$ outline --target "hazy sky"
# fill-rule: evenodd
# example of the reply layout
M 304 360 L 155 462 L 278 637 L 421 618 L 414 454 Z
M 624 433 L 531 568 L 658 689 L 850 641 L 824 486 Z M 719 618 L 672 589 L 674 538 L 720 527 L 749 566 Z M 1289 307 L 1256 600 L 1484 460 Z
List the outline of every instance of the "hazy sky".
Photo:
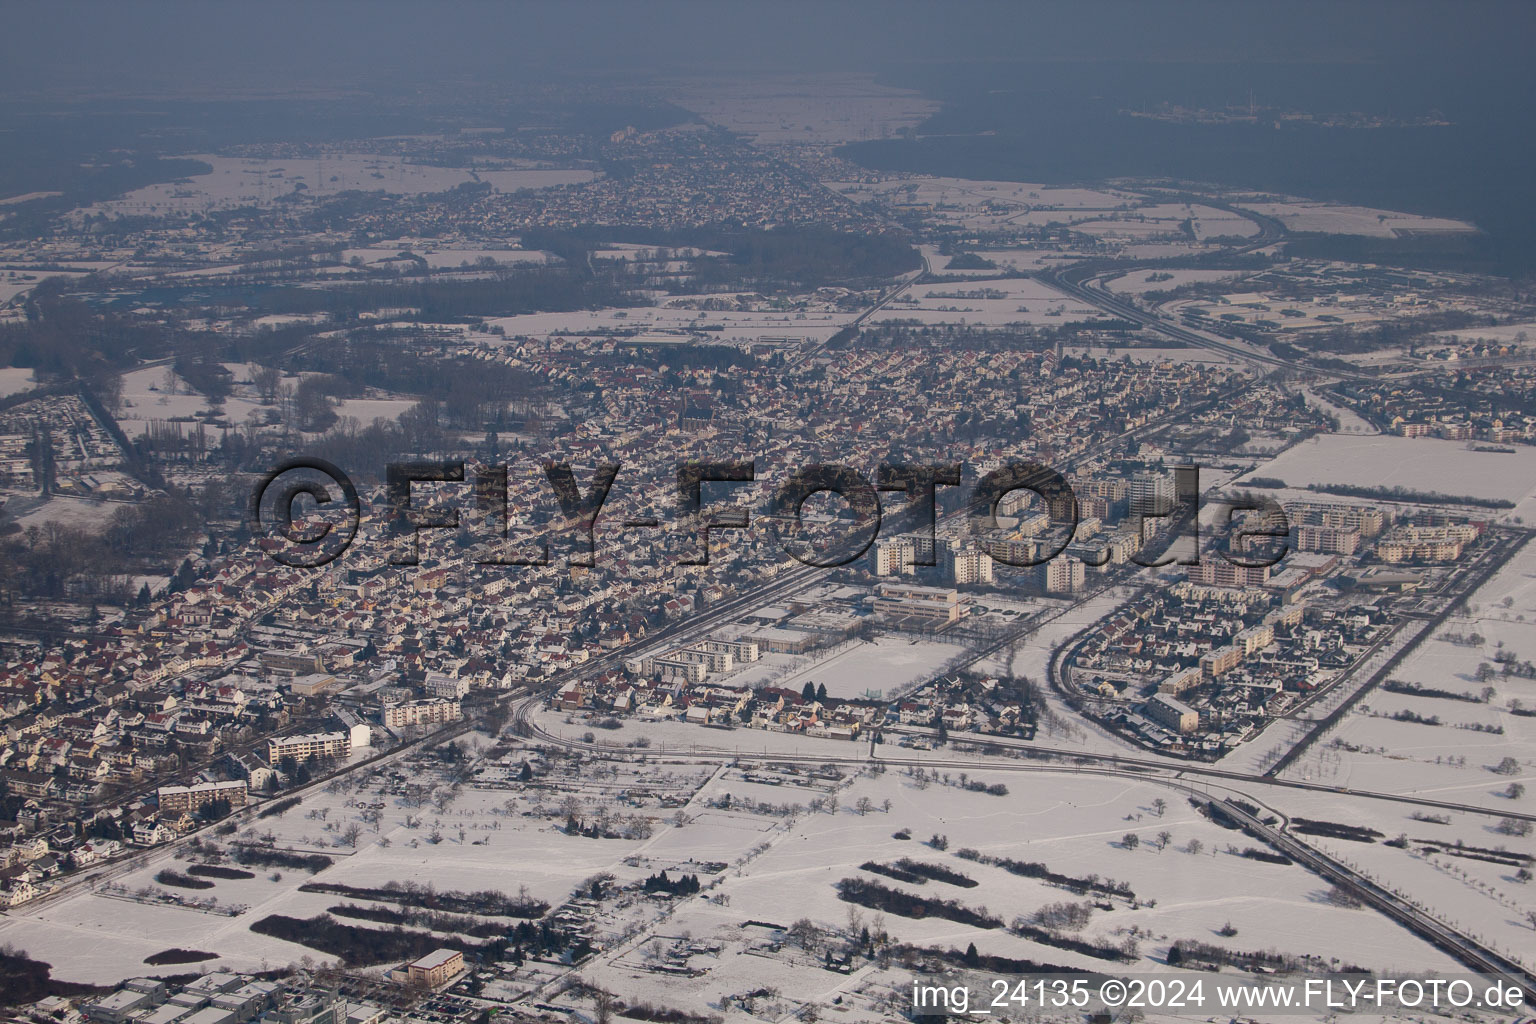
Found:
M 930 60 L 1002 59 L 1305 60 L 1426 61 L 1474 70 L 1503 62 L 1528 63 L 1528 45 L 1536 35 L 1536 4 L 1408 0 L 1260 4 L 1225 0 L 1220 2 L 922 3 L 648 3 L 275 2 L 103 3 L 9 3 L 0 37 L 0 80 L 13 97 L 43 86 L 127 91 L 136 87 L 208 89 L 405 85 L 471 76 L 488 80 L 579 68 L 592 72 L 634 70 L 665 74 L 701 69 L 847 68 Z

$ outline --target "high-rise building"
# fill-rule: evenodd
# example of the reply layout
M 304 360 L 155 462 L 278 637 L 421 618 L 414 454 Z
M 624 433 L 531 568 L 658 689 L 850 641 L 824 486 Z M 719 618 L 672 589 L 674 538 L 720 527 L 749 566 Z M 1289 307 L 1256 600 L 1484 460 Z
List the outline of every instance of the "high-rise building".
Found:
M 1174 475 L 1160 472 L 1139 473 L 1132 478 L 1127 489 L 1129 514 L 1147 516 L 1166 516 L 1173 510 L 1176 497 Z
M 990 556 L 979 548 L 970 546 L 962 548 L 951 548 L 947 553 L 947 567 L 950 576 L 957 585 L 964 584 L 990 583 L 994 581 L 993 561 Z
M 903 537 L 891 540 L 879 542 L 875 547 L 875 575 L 880 576 L 900 575 L 910 572 L 915 562 L 915 547 Z
M 1086 579 L 1086 571 L 1084 563 L 1079 559 L 1071 557 L 1057 557 L 1037 567 L 1037 577 L 1042 588 L 1049 593 L 1073 593 L 1082 589 Z

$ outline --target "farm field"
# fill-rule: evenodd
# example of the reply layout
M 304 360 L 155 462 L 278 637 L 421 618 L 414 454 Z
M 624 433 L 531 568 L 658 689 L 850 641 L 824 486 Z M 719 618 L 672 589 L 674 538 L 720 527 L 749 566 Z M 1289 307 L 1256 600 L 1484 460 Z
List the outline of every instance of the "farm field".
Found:
M 1536 448 L 1520 448 L 1511 454 L 1474 451 L 1469 443 L 1436 439 L 1338 434 L 1320 436 L 1291 448 L 1253 470 L 1251 476 L 1278 478 L 1294 489 L 1313 484 L 1346 484 L 1354 486 L 1402 487 L 1410 490 L 1517 502 L 1510 514 L 1527 518 L 1536 512 Z M 1490 518 L 1507 514 L 1500 510 L 1486 510 Z

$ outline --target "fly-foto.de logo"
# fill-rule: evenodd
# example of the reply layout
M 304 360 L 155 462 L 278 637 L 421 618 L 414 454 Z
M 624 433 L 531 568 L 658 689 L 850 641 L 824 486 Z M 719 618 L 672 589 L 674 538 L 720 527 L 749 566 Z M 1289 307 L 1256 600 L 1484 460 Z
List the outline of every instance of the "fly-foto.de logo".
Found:
M 678 462 L 669 524 L 656 516 L 627 516 L 617 522 L 622 531 L 662 531 L 679 565 L 707 565 L 714 533 L 764 528 L 783 552 L 806 566 L 829 568 L 854 563 L 884 534 L 910 536 L 918 541 L 912 563 L 933 566 L 937 528 L 955 522 L 999 564 L 1022 568 L 1042 565 L 1069 552 L 1081 522 L 1079 499 L 1067 479 L 1051 467 L 1028 461 L 1009 462 L 985 472 L 964 490 L 958 507 L 941 516 L 940 488 L 961 488 L 965 473 L 962 464 L 882 463 L 872 478 L 849 464 L 814 463 L 787 473 L 760 507 L 705 499 L 705 490 L 760 483 L 753 460 Z M 529 536 L 509 546 L 509 525 L 520 510 L 512 507 L 512 468 L 506 465 L 468 465 L 463 461 L 390 463 L 384 475 L 378 536 L 388 547 L 385 561 L 395 565 L 418 565 L 424 531 L 461 531 L 472 521 L 488 548 L 471 556 L 478 565 L 549 565 L 553 543 L 565 545 L 572 566 L 596 565 L 595 528 L 622 477 L 622 463 L 601 463 L 591 470 L 584 490 L 571 463 L 549 461 L 538 468 L 539 485 L 558 511 Z M 249 504 L 250 527 L 276 561 L 292 567 L 320 567 L 336 559 L 363 535 L 363 504 L 357 485 L 337 466 L 316 458 L 295 458 L 277 466 L 259 480 Z M 1153 549 L 1138 547 L 1127 559 L 1144 567 L 1199 564 L 1199 467 L 1175 466 L 1167 491 L 1129 501 L 1129 519 L 1138 538 L 1153 533 L 1162 539 Z M 1258 568 L 1276 565 L 1288 552 L 1289 524 L 1279 503 L 1267 496 L 1239 495 L 1218 502 L 1226 542 L 1215 554 L 1237 567 Z M 998 513 L 1001 505 L 1027 500 L 1034 524 L 1026 543 L 1004 540 L 1016 524 Z M 807 515 L 807 502 L 824 493 L 840 503 L 838 515 Z M 1110 556 L 1076 549 L 1071 555 L 1093 566 L 1103 566 Z M 418 484 L 434 488 L 429 501 L 412 488 Z

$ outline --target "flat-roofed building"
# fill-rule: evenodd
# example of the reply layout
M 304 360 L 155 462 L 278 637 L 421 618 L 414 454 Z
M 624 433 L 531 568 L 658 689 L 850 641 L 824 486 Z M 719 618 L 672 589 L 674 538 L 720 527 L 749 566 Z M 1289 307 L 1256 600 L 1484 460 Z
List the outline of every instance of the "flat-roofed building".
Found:
M 989 555 L 978 547 L 967 546 L 963 548 L 952 548 L 948 551 L 947 558 L 949 573 L 954 583 L 958 585 L 990 583 L 994 580 L 993 560 Z
M 1143 706 L 1146 717 L 1171 730 L 1183 734 L 1195 731 L 1199 725 L 1199 713 L 1176 698 L 1166 694 L 1157 693 Z
M 702 682 L 708 671 L 705 663 L 669 655 L 654 659 L 651 665 L 652 671 L 663 680 L 678 680 L 694 684 Z
M 1227 588 L 1243 588 L 1264 586 L 1270 580 L 1270 566 L 1238 566 L 1224 557 L 1203 557 L 1200 563 L 1189 568 L 1188 577 L 1192 583 Z
M 694 646 L 707 651 L 726 653 L 730 654 L 736 663 L 749 663 L 759 661 L 759 647 L 756 642 L 748 639 L 730 640 L 715 638 L 707 638 Z
M 300 675 L 293 677 L 288 684 L 291 692 L 297 696 L 309 698 L 318 696 L 341 689 L 344 684 L 334 676 L 327 673 L 320 672 Z
M 347 1002 L 334 993 L 311 990 L 306 992 L 294 993 L 283 997 L 279 1005 L 261 1015 L 262 1024 L 345 1024 L 347 1013 Z
M 383 724 L 394 730 L 409 726 L 423 726 L 440 724 L 462 720 L 461 704 L 458 700 L 426 699 L 384 707 L 382 714 Z
M 136 1018 L 137 1024 L 174 1024 L 196 1011 L 192 1008 L 180 1005 L 171 1002 L 167 1002 L 144 1016 Z
M 470 687 L 467 679 L 451 677 L 445 674 L 433 672 L 426 676 L 424 687 L 428 696 L 436 698 L 460 700 L 468 695 Z
M 945 623 L 957 622 L 965 613 L 959 593 L 956 589 L 903 584 L 881 583 L 878 588 L 873 605 L 876 613 L 891 618 L 911 617 Z
M 464 968 L 463 954 L 457 950 L 442 948 L 430 953 L 413 962 L 406 965 L 407 980 L 412 984 L 434 989 L 443 986 L 463 972 Z
M 102 1024 L 121 1024 L 141 1011 L 151 1008 L 154 1004 L 154 998 L 148 993 L 134 991 L 124 988 L 85 1004 L 82 1008 L 85 1016 L 90 1020 Z
M 781 653 L 800 654 L 812 648 L 819 638 L 812 634 L 800 630 L 769 627 L 755 630 L 749 637 L 760 649 L 769 653 Z
M 301 762 L 312 756 L 322 758 L 344 758 L 350 754 L 352 746 L 350 732 L 330 732 L 328 733 L 302 734 L 270 738 L 268 742 L 268 761 L 274 765 L 284 757 L 290 756 Z
M 1082 589 L 1086 581 L 1086 567 L 1081 560 L 1071 557 L 1056 557 L 1039 566 L 1036 571 L 1042 589 L 1049 593 L 1074 593 Z
M 1236 667 L 1241 663 L 1243 655 L 1242 648 L 1229 644 L 1209 651 L 1201 657 L 1199 665 L 1205 678 L 1216 678 Z
M 196 814 L 206 806 L 218 800 L 226 800 L 232 809 L 246 806 L 248 799 L 248 787 L 244 780 L 206 783 L 189 786 L 174 786 L 160 787 L 157 792 L 160 813 L 167 818 L 175 818 L 185 814 Z
M 1176 697 L 1199 685 L 1203 682 L 1204 676 L 1201 668 L 1192 668 L 1170 675 L 1159 684 L 1158 692 Z
M 1269 623 L 1263 623 L 1241 630 L 1234 639 L 1234 644 L 1241 648 L 1245 657 L 1263 649 L 1274 642 L 1274 634 L 1273 625 Z
M 1356 553 L 1359 549 L 1362 535 L 1358 528 L 1335 528 L 1304 524 L 1297 527 L 1297 546 L 1299 550 L 1307 552 L 1318 552 L 1349 555 Z
M 910 572 L 915 563 L 916 555 L 914 546 L 910 542 L 902 539 L 877 542 L 875 546 L 875 574 L 879 576 L 901 575 Z

